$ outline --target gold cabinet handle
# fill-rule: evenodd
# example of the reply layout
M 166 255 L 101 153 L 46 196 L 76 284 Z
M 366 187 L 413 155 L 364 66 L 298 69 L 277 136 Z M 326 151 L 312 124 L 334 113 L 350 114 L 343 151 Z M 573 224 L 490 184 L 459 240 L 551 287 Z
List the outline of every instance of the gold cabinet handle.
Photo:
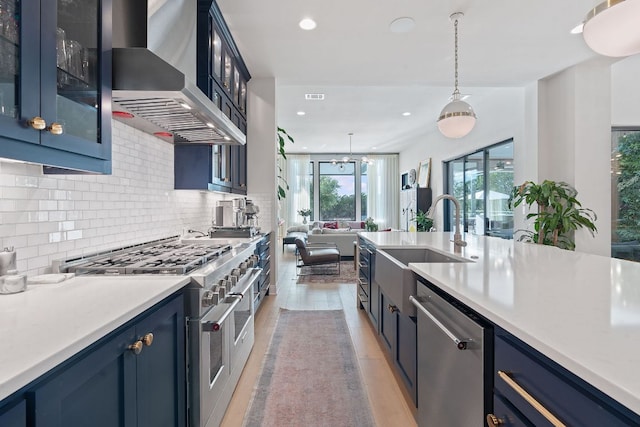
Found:
M 154 338 L 154 337 L 152 333 L 148 333 L 144 335 L 141 341 L 146 346 L 151 346 L 153 342 Z
M 566 427 L 565 425 L 532 396 L 518 384 L 513 380 L 509 374 L 503 371 L 499 370 L 497 372 L 500 378 L 504 381 L 536 410 L 543 416 L 555 427 Z
M 37 116 L 27 121 L 27 124 L 36 130 L 44 130 L 46 127 L 46 123 L 44 119 L 40 117 Z
M 488 427 L 497 427 L 506 423 L 503 420 L 499 418 L 493 414 L 487 414 L 486 419 Z
M 61 135 L 63 132 L 63 127 L 61 124 L 57 123 L 53 122 L 55 123 L 51 123 L 51 125 L 47 127 L 46 128 L 47 131 L 54 135 Z
M 128 349 L 134 353 L 134 354 L 139 355 L 141 352 L 143 348 L 143 343 L 140 339 L 133 344 L 129 345 Z
M 387 306 L 389 312 L 392 313 L 399 311 L 397 307 L 398 306 L 396 306 L 389 304 L 388 307 Z

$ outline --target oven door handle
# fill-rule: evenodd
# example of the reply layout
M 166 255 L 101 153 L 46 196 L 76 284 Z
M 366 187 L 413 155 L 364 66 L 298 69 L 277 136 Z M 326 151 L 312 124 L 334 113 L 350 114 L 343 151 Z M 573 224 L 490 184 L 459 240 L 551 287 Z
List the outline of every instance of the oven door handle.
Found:
M 249 280 L 247 284 L 242 290 L 240 293 L 244 296 L 253 286 L 255 282 L 259 277 L 260 273 L 262 272 L 262 268 L 252 268 L 250 273 L 253 277 Z
M 232 312 L 239 303 L 243 297 L 235 295 L 230 295 L 226 298 L 232 298 L 233 300 L 222 314 L 215 321 L 207 320 L 209 316 L 205 316 L 201 321 L 201 327 L 204 332 L 216 332 L 220 330 L 224 322 Z

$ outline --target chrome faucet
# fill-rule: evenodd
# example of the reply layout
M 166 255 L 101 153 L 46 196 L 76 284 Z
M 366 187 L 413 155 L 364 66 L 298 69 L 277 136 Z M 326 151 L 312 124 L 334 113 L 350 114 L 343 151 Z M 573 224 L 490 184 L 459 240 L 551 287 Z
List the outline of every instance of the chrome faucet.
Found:
M 445 199 L 451 200 L 454 204 L 455 208 L 456 222 L 454 236 L 454 252 L 461 252 L 461 248 L 466 246 L 468 244 L 462 238 L 460 231 L 460 223 L 461 219 L 460 214 L 460 205 L 458 200 L 454 197 L 448 194 L 444 194 L 437 197 L 433 202 L 431 206 L 426 215 L 428 217 L 432 219 L 435 208 L 437 204 L 440 200 Z

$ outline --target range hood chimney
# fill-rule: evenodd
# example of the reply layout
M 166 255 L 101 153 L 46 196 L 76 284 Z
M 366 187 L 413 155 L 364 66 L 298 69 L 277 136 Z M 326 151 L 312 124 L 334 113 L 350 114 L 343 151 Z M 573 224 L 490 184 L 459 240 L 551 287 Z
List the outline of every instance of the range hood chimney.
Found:
M 113 0 L 113 118 L 174 143 L 246 144 L 246 137 L 230 119 L 222 113 L 215 101 L 210 100 L 196 85 L 196 62 L 197 0 Z

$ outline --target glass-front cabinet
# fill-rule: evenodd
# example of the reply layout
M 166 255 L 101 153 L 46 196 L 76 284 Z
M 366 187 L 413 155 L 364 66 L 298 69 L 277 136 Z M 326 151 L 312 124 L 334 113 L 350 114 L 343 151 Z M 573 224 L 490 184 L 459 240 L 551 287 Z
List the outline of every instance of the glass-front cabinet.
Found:
M 0 157 L 17 159 L 71 170 L 107 173 L 111 172 L 111 22 L 111 0 L 0 0 Z

